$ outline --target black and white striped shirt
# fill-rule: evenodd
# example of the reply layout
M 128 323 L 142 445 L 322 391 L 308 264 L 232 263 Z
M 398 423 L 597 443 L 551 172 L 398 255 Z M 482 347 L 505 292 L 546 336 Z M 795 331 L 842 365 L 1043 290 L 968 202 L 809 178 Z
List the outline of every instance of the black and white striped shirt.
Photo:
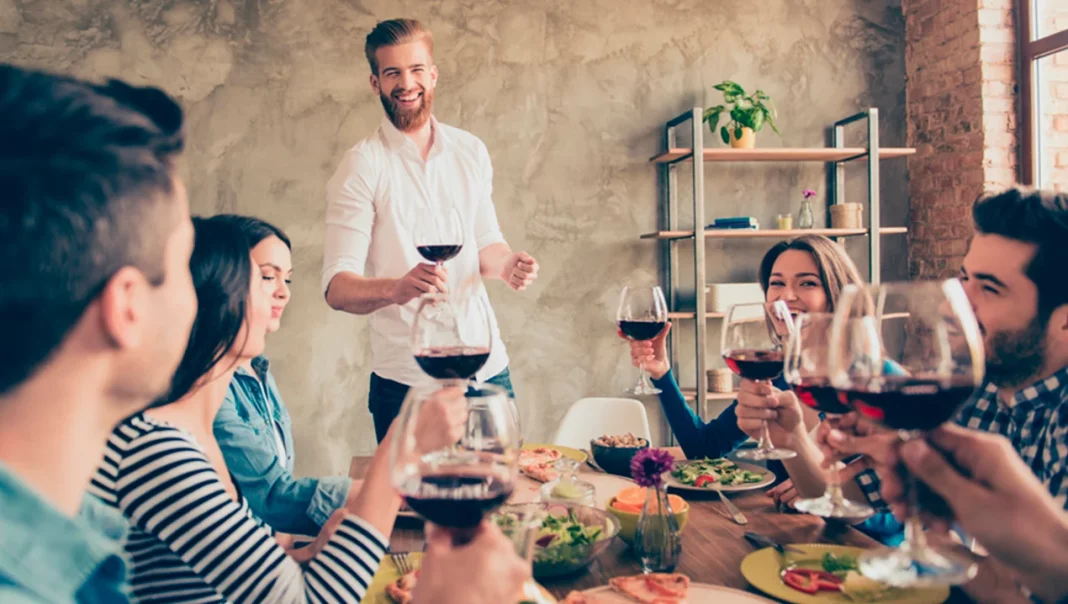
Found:
M 287 555 L 267 527 L 252 514 L 242 496 L 237 503 L 227 493 L 214 468 L 190 434 L 140 414 L 120 423 L 109 438 L 104 459 L 92 480 L 90 491 L 122 512 L 131 525 L 124 548 L 129 558 L 133 598 L 145 602 L 360 602 L 385 553 L 388 542 L 375 528 L 350 514 L 318 555 L 303 567 Z

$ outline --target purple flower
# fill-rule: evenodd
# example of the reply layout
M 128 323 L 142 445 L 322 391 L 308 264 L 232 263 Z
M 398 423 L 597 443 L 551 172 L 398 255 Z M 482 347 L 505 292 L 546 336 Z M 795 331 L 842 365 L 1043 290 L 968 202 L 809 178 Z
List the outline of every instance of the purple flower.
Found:
M 815 191 L 811 189 L 804 189 L 803 191 L 803 195 L 804 199 L 808 199 L 812 198 L 816 196 L 816 191 Z
M 649 448 L 638 451 L 632 459 L 630 465 L 631 474 L 637 484 L 644 487 L 660 487 L 662 483 L 662 474 L 671 470 L 675 460 L 668 450 Z

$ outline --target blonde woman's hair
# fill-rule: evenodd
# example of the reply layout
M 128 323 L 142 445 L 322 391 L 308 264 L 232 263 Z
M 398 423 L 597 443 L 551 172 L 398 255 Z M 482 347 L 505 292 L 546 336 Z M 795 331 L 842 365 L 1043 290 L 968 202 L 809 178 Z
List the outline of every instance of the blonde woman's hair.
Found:
M 365 44 L 365 54 L 373 75 L 377 76 L 379 68 L 376 53 L 379 48 L 421 41 L 426 44 L 429 54 L 433 56 L 433 37 L 431 32 L 419 21 L 412 19 L 392 19 L 379 22 L 367 36 Z

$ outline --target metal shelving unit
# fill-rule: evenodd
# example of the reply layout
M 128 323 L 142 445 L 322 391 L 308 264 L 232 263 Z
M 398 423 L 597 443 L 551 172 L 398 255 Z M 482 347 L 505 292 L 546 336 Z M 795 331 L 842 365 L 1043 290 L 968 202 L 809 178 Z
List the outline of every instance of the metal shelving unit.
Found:
M 700 240 L 769 238 L 786 239 L 804 234 L 822 234 L 840 241 L 846 237 L 867 237 L 870 280 L 879 283 L 881 268 L 880 235 L 905 234 L 906 227 L 884 227 L 880 224 L 879 165 L 881 160 L 905 157 L 916 152 L 913 148 L 880 148 L 878 132 L 878 109 L 872 108 L 835 122 L 832 127 L 832 147 L 822 148 L 736 149 L 725 148 L 704 149 L 703 107 L 696 107 L 671 120 L 664 126 L 663 151 L 649 160 L 660 168 L 659 231 L 641 235 L 642 239 L 656 240 L 659 245 L 659 272 L 672 320 L 693 320 L 695 333 L 695 366 L 697 373 L 696 388 L 682 388 L 687 399 L 695 401 L 698 414 L 705 419 L 705 401 L 734 399 L 731 393 L 708 393 L 705 376 L 706 362 L 707 321 L 723 319 L 723 313 L 707 313 L 704 291 L 707 282 L 705 246 Z M 705 164 L 721 162 L 825 162 L 833 177 L 827 200 L 828 206 L 843 202 L 845 164 L 852 162 L 866 163 L 868 228 L 852 229 L 823 228 L 786 230 L 706 230 L 704 183 Z M 678 280 L 679 242 L 692 242 L 696 309 L 680 310 Z M 692 163 L 693 227 L 681 227 L 678 223 L 678 167 L 683 162 Z M 867 144 L 863 147 L 844 147 L 844 128 L 862 120 L 867 125 Z M 692 147 L 679 147 L 676 132 L 689 121 Z M 669 351 L 673 367 L 678 367 L 677 338 L 671 337 Z

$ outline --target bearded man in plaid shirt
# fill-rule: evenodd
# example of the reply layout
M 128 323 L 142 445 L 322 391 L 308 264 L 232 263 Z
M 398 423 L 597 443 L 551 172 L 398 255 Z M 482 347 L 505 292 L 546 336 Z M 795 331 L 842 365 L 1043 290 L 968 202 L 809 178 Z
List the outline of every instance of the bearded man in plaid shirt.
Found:
M 960 278 L 977 317 L 986 350 L 986 381 L 962 408 L 955 421 L 963 427 L 1004 436 L 1061 508 L 1068 508 L 1068 269 L 1068 195 L 1012 188 L 1004 193 L 979 199 L 972 209 L 977 233 L 961 266 Z M 824 426 L 817 437 L 827 457 L 863 454 L 867 469 L 856 477 L 872 504 L 882 508 L 889 504 L 900 518 L 904 512 L 905 488 L 897 469 L 899 441 L 895 433 L 877 429 L 850 413 L 836 429 Z M 1020 589 L 1005 589 L 1005 571 L 983 569 L 967 592 L 979 601 L 1008 601 L 1021 595 Z M 1027 510 L 990 510 L 991 522 L 1006 522 L 1011 516 L 1027 517 Z M 983 582 L 984 571 L 995 579 Z

